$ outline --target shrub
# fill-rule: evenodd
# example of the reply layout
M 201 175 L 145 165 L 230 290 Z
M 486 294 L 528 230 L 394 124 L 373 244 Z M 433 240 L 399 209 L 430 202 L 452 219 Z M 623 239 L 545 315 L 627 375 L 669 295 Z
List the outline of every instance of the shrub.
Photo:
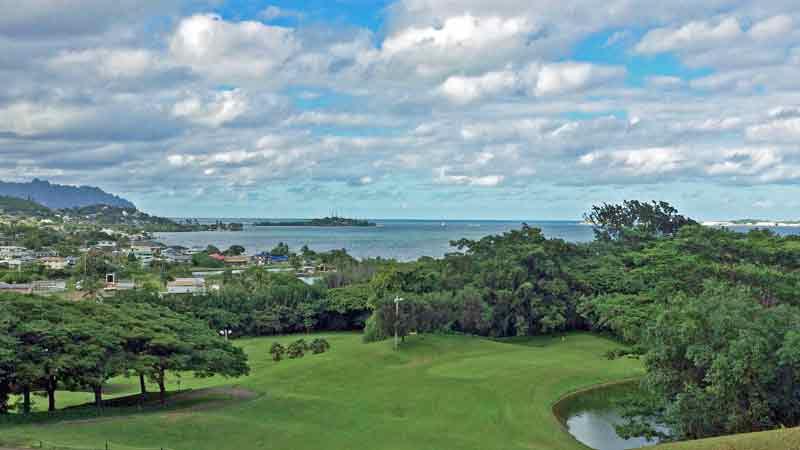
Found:
M 330 347 L 328 341 L 323 338 L 316 338 L 310 343 L 309 347 L 313 354 L 320 354 L 326 352 Z
M 277 342 L 274 342 L 270 348 L 270 354 L 272 355 L 272 359 L 276 362 L 282 360 L 286 350 L 284 346 Z
M 387 339 L 387 336 L 383 332 L 381 327 L 378 323 L 377 315 L 373 313 L 366 321 L 364 331 L 362 336 L 363 342 L 368 343 L 380 341 Z
M 306 342 L 302 339 L 300 339 L 294 342 L 293 342 L 288 346 L 287 351 L 288 357 L 294 359 L 303 357 L 306 350 Z

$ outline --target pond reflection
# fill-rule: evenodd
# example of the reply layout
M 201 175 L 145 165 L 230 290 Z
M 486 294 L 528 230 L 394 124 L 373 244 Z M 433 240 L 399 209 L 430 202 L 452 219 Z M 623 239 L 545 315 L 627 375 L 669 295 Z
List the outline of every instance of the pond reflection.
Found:
M 637 391 L 638 387 L 637 383 L 627 383 L 594 389 L 576 394 L 561 401 L 554 409 L 559 418 L 573 437 L 585 445 L 597 450 L 625 450 L 654 445 L 658 443 L 658 439 L 634 438 L 625 439 L 617 433 L 615 426 L 624 423 L 616 402 Z M 663 432 L 668 431 L 662 427 L 656 427 Z

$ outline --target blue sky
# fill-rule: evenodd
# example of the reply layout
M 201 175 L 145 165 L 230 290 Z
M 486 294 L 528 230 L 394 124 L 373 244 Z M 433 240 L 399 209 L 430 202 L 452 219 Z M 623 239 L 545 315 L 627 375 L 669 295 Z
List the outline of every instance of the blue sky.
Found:
M 783 1 L 715 0 L 701 4 L 612 0 L 600 7 L 591 0 L 564 0 L 558 9 L 545 0 L 414 0 L 366 1 L 122 0 L 114 4 L 100 0 L 79 0 L 71 6 L 36 0 L 7 8 L 0 23 L 0 135 L 0 179 L 21 181 L 37 177 L 68 184 L 92 184 L 127 197 L 149 213 L 177 216 L 314 217 L 334 209 L 359 217 L 399 218 L 576 219 L 594 203 L 627 199 L 664 199 L 700 219 L 759 217 L 797 219 L 800 157 L 800 5 Z

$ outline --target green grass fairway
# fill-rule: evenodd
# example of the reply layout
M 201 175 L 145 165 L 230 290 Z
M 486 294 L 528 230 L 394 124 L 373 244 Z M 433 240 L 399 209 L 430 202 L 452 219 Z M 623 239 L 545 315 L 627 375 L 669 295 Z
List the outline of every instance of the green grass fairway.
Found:
M 694 441 L 690 441 L 660 446 L 653 450 L 800 450 L 800 429 L 796 428 L 779 430 L 730 436 Z
M 572 334 L 563 339 L 550 337 L 504 343 L 463 336 L 411 336 L 399 352 L 392 351 L 390 342 L 363 344 L 358 334 L 336 334 L 327 336 L 333 347 L 329 353 L 273 363 L 267 351 L 273 340 L 290 341 L 293 337 L 237 341 L 249 353 L 252 370 L 251 376 L 237 380 L 183 378 L 181 388 L 233 384 L 260 394 L 254 399 L 222 403 L 218 408 L 161 411 L 92 421 L 9 427 L 0 430 L 0 439 L 28 443 L 40 440 L 71 446 L 102 448 L 107 439 L 120 446 L 182 450 L 315 449 L 443 449 L 532 449 L 536 450 L 585 449 L 563 431 L 550 408 L 562 394 L 595 384 L 639 376 L 642 372 L 639 362 L 627 359 L 608 361 L 602 354 L 618 345 L 612 341 L 588 334 Z M 113 380 L 117 393 L 135 392 L 135 380 Z M 83 394 L 63 394 L 58 400 L 71 403 L 87 399 Z

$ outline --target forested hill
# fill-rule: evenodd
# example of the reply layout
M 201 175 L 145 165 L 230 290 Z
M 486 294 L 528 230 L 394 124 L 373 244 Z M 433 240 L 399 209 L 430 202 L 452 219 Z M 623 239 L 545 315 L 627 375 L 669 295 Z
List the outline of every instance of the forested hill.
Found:
M 0 195 L 0 216 L 10 216 L 20 218 L 48 219 L 58 221 L 68 221 L 106 227 L 110 226 L 152 232 L 169 232 L 194 231 L 206 229 L 204 226 L 192 224 L 180 224 L 170 219 L 151 215 L 140 211 L 135 208 L 127 208 L 104 205 L 93 205 L 81 207 L 58 209 L 51 209 L 34 201 Z
M 44 180 L 34 179 L 33 181 L 25 183 L 4 182 L 0 180 L 0 195 L 5 196 L 31 200 L 52 209 L 60 209 L 80 207 L 100 204 L 123 208 L 136 208 L 133 203 L 123 198 L 106 192 L 96 187 L 86 186 L 73 186 L 54 184 Z
M 52 215 L 52 211 L 45 207 L 35 202 L 14 197 L 0 196 L 0 214 L 15 216 L 40 217 L 47 217 Z

